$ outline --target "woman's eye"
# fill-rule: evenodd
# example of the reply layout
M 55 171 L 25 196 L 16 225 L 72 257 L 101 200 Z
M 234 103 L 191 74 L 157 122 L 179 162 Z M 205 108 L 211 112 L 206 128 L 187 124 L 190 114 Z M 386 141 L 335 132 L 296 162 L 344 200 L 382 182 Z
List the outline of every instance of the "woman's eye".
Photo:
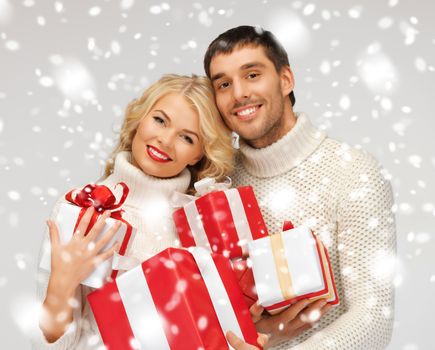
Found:
M 181 136 L 183 139 L 184 140 L 190 144 L 193 144 L 194 143 L 192 138 L 190 136 L 186 135 L 181 135 Z
M 159 116 L 154 116 L 153 118 L 155 122 L 160 124 L 164 125 L 165 123 L 164 119 Z

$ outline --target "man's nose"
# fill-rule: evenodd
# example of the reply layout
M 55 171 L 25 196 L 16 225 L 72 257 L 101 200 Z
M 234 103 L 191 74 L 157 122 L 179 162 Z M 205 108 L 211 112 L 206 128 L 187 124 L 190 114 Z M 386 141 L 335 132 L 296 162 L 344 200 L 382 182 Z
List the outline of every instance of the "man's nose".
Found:
M 249 92 L 247 86 L 241 81 L 234 81 L 233 84 L 233 96 L 236 101 L 240 101 L 241 102 L 249 98 Z

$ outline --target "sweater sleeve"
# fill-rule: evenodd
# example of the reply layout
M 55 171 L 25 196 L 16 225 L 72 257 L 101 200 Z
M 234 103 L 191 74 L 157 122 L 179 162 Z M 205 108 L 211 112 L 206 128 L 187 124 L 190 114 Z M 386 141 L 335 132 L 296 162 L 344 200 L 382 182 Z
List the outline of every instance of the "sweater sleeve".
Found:
M 81 285 L 76 291 L 74 296 L 76 303 L 73 313 L 73 322 L 68 327 L 64 334 L 55 342 L 51 343 L 47 342 L 39 326 L 39 316 L 34 318 L 36 323 L 33 326 L 33 331 L 31 334 L 31 338 L 32 348 L 36 350 L 59 350 L 74 349 L 81 335 L 81 320 L 82 300 Z M 38 261 L 37 284 L 37 299 L 41 306 L 46 295 L 48 284 L 50 276 L 50 272 L 40 268 L 39 263 L 41 259 L 43 251 L 46 249 L 51 249 L 48 229 L 46 229 L 40 251 Z M 56 218 L 60 204 L 63 202 L 61 198 L 56 204 L 50 216 L 50 218 L 54 220 Z
M 396 247 L 396 238 L 394 216 L 392 212 L 393 200 L 392 190 L 389 182 L 385 180 L 376 161 L 368 155 L 357 152 L 353 164 L 347 173 L 346 185 L 341 199 L 338 205 L 337 220 L 337 229 L 339 270 L 335 272 L 341 280 L 343 285 L 343 293 L 340 297 L 346 311 L 332 323 L 305 341 L 293 348 L 299 350 L 313 350 L 342 349 L 365 350 L 385 349 L 390 340 L 393 326 L 394 300 L 393 275 Z

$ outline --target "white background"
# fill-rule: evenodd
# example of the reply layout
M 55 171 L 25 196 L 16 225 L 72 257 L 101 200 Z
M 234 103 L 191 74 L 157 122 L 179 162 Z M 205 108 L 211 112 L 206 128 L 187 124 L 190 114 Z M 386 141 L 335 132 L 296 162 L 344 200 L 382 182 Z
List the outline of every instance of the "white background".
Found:
M 32 313 L 37 257 L 46 219 L 56 199 L 69 189 L 97 180 L 102 172 L 104 162 L 114 144 L 126 104 L 164 73 L 203 74 L 202 57 L 209 42 L 226 29 L 242 24 L 261 25 L 275 33 L 287 48 L 296 80 L 296 111 L 306 111 L 316 125 L 325 129 L 334 138 L 365 148 L 380 160 L 393 184 L 397 211 L 398 243 L 398 261 L 395 330 L 389 349 L 417 350 L 435 348 L 434 332 L 435 294 L 435 192 L 434 187 L 435 153 L 433 104 L 435 95 L 435 35 L 433 17 L 435 2 L 431 0 L 314 1 L 168 1 L 100 0 L 84 1 L 0 0 L 0 211 L 1 233 L 0 275 L 1 349 L 30 349 L 26 336 L 28 320 Z

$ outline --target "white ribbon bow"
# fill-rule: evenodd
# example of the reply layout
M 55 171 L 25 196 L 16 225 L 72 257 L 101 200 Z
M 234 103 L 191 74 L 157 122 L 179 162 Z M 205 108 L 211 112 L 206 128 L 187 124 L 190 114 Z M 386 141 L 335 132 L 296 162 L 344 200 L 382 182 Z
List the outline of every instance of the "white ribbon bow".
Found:
M 216 179 L 214 178 L 207 177 L 195 182 L 194 187 L 196 191 L 195 196 L 189 195 L 179 192 L 174 192 L 172 195 L 170 200 L 172 207 L 177 208 L 183 207 L 187 204 L 191 202 L 204 195 L 214 191 L 225 190 L 231 188 L 232 182 L 230 177 L 226 176 L 224 182 L 216 182 Z

